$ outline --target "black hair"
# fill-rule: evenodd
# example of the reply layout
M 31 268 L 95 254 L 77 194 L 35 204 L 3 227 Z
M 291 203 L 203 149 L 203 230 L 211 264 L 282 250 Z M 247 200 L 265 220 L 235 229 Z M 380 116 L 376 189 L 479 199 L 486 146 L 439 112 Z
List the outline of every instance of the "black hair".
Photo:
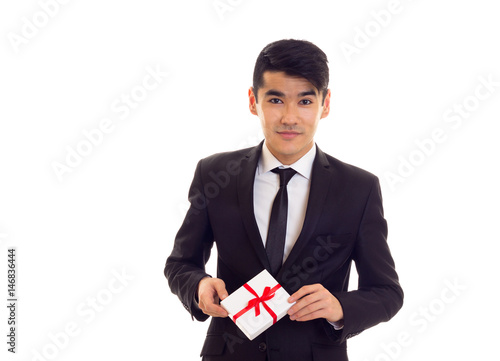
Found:
M 322 50 L 312 43 L 304 40 L 285 39 L 270 43 L 263 49 L 256 60 L 253 77 L 253 91 L 257 100 L 258 89 L 263 86 L 263 75 L 265 71 L 278 72 L 285 72 L 287 75 L 301 77 L 307 80 L 323 94 L 323 103 L 328 91 L 329 75 L 328 60 L 326 55 Z

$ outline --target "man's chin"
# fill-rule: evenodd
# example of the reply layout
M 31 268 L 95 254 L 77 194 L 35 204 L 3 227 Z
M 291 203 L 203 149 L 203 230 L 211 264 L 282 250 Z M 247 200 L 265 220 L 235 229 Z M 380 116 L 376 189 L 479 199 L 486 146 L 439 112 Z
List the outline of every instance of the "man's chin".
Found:
M 304 147 L 298 147 L 297 145 L 288 143 L 289 144 L 281 144 L 276 147 L 268 147 L 271 152 L 275 157 L 286 165 L 292 164 L 297 160 L 301 158 L 308 151 L 304 151 Z

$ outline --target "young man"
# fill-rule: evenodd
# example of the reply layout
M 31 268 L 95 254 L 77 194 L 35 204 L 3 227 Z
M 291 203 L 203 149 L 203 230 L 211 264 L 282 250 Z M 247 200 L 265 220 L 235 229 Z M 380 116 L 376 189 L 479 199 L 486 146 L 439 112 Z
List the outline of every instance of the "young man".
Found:
M 193 317 L 201 321 L 212 318 L 201 354 L 203 360 L 270 361 L 347 360 L 346 340 L 368 328 L 393 317 L 402 306 L 403 294 L 386 240 L 387 233 L 378 178 L 368 172 L 342 162 L 322 152 L 313 141 L 319 120 L 329 115 L 331 94 L 328 88 L 329 75 L 326 55 L 309 41 L 282 40 L 270 44 L 263 49 L 256 62 L 253 83 L 248 93 L 250 112 L 260 118 L 265 140 L 256 147 L 213 155 L 198 162 L 189 194 L 191 206 L 176 237 L 173 250 L 166 263 L 165 271 L 170 287 Z M 291 296 L 289 302 L 296 302 L 285 317 L 251 342 L 238 329 L 218 303 L 264 269 L 268 269 Z M 205 266 L 214 242 L 218 248 L 217 278 L 206 274 Z M 353 260 L 359 276 L 358 290 L 347 291 L 350 269 Z

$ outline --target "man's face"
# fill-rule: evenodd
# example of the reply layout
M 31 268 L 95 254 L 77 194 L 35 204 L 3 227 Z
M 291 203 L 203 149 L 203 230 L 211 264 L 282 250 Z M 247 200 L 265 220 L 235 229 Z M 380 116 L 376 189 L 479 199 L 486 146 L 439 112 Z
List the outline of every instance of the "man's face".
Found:
M 304 78 L 290 76 L 282 72 L 271 72 L 267 71 L 263 75 L 264 82 L 262 87 L 258 89 L 258 104 L 252 87 L 249 91 L 249 106 L 251 113 L 258 116 L 261 122 L 267 146 L 273 155 L 285 165 L 290 165 L 307 153 L 313 146 L 313 138 L 320 120 L 329 114 L 330 106 L 330 91 L 329 89 L 322 106 L 322 94 L 308 81 Z

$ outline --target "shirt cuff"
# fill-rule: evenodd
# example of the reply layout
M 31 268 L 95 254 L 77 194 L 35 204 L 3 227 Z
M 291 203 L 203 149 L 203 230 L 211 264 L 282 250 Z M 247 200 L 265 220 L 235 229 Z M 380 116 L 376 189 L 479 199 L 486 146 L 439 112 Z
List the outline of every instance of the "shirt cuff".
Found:
M 331 322 L 329 321 L 327 322 L 333 326 L 335 330 L 342 330 L 344 326 L 344 321 L 343 319 L 335 322 Z

